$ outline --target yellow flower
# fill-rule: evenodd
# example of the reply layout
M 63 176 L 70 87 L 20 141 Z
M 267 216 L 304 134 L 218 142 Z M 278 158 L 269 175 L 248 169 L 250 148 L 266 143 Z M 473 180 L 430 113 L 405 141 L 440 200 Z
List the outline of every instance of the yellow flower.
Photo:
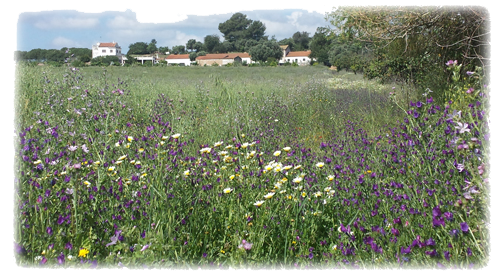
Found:
M 282 149 L 287 152 L 291 150 L 291 148 L 290 147 L 286 147 Z
M 91 184 L 90 182 L 86 181 L 84 181 L 84 184 L 88 186 Z
M 187 176 L 189 176 L 190 172 L 191 171 L 187 170 L 185 172 L 184 170 L 184 175 Z
M 223 192 L 227 194 L 231 192 L 232 192 L 233 189 L 229 188 L 227 188 L 222 191 L 225 191 Z
M 113 166 L 112 166 L 108 168 L 108 171 L 112 171 L 116 168 Z
M 141 148 L 137 151 L 142 152 L 144 151 L 144 148 Z
M 323 162 L 320 162 L 316 164 L 316 167 L 321 168 L 325 165 L 324 164 Z
M 333 181 L 335 177 L 334 175 L 330 175 L 326 178 L 330 181 Z
M 131 142 L 135 139 L 131 136 L 128 136 L 127 139 L 130 143 Z
M 277 157 L 278 156 L 281 154 L 281 151 L 276 151 L 276 153 L 275 151 L 273 155 Z
M 87 249 L 83 248 L 84 249 L 80 249 L 78 257 L 84 257 L 84 259 L 89 252 Z
M 180 134 L 176 134 L 172 135 L 172 138 L 177 139 L 182 135 Z

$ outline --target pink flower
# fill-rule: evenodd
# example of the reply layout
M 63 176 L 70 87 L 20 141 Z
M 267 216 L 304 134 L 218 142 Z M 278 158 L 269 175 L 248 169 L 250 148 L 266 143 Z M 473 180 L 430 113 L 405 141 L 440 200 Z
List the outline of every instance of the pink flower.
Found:
M 241 244 L 237 247 L 240 248 L 244 248 L 245 250 L 249 250 L 251 249 L 253 244 L 248 242 L 247 241 L 243 239 Z

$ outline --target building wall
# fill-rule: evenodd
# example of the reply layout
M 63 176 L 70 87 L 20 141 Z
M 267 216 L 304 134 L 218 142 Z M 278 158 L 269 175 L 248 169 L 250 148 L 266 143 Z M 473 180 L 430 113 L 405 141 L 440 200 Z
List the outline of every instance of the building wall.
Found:
M 297 62 L 297 64 L 302 65 L 309 65 L 311 60 L 309 57 L 305 56 L 299 56 L 295 57 L 287 57 L 284 59 L 284 63 L 288 62 L 293 63 L 293 62 Z
M 215 62 L 216 63 L 220 66 L 223 65 L 223 59 L 207 59 L 205 60 L 197 60 L 198 64 L 201 66 L 207 65 L 210 66 Z
M 166 60 L 169 65 L 172 64 L 178 64 L 183 63 L 187 66 L 190 66 L 191 64 L 191 63 L 190 59 L 166 59 Z

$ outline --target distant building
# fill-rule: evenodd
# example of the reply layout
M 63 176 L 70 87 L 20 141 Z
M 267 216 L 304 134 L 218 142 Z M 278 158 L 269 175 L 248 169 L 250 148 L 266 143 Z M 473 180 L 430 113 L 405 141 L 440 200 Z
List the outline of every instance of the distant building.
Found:
M 123 64 L 123 60 L 124 56 L 121 52 L 121 47 L 116 42 L 108 43 L 100 43 L 98 42 L 97 44 L 92 46 L 92 58 L 95 58 L 101 56 L 117 56 L 122 64 Z
M 251 59 L 250 55 L 247 53 L 224 53 L 220 54 L 207 54 L 204 56 L 199 56 L 196 58 L 196 62 L 201 66 L 208 65 L 210 66 L 216 63 L 220 66 L 221 66 L 225 65 L 229 63 L 233 63 L 237 62 L 242 63 L 244 62 L 248 64 L 253 63 L 254 63 Z
M 309 51 L 302 51 L 288 52 L 286 56 L 286 57 L 283 58 L 284 63 L 288 62 L 292 63 L 295 62 L 299 65 L 310 65 L 311 59 L 309 56 L 311 53 L 310 49 Z M 314 58 L 313 61 L 315 60 Z
M 290 49 L 289 45 L 280 45 L 280 47 L 283 51 L 283 55 L 281 59 L 279 60 L 279 64 L 284 64 L 285 62 L 285 58 L 290 51 Z
M 169 66 L 170 65 L 174 64 L 179 65 L 190 66 L 192 62 L 191 61 L 189 58 L 189 54 L 169 54 L 165 59 L 165 60 Z

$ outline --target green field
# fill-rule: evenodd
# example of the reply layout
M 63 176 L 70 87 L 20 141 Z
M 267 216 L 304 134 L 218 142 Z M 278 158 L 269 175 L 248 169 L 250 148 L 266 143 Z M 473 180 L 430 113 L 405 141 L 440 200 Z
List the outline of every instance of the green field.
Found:
M 488 261 L 488 159 L 487 90 L 477 90 L 466 96 L 460 87 L 454 87 L 454 102 L 437 105 L 430 95 L 423 96 L 398 85 L 383 85 L 346 72 L 334 72 L 324 67 L 85 67 L 80 69 L 59 67 L 19 67 L 17 68 L 15 185 L 16 257 L 18 265 L 62 267 L 202 267 L 342 268 L 415 267 L 483 267 Z M 481 83 L 474 76 L 468 83 Z

